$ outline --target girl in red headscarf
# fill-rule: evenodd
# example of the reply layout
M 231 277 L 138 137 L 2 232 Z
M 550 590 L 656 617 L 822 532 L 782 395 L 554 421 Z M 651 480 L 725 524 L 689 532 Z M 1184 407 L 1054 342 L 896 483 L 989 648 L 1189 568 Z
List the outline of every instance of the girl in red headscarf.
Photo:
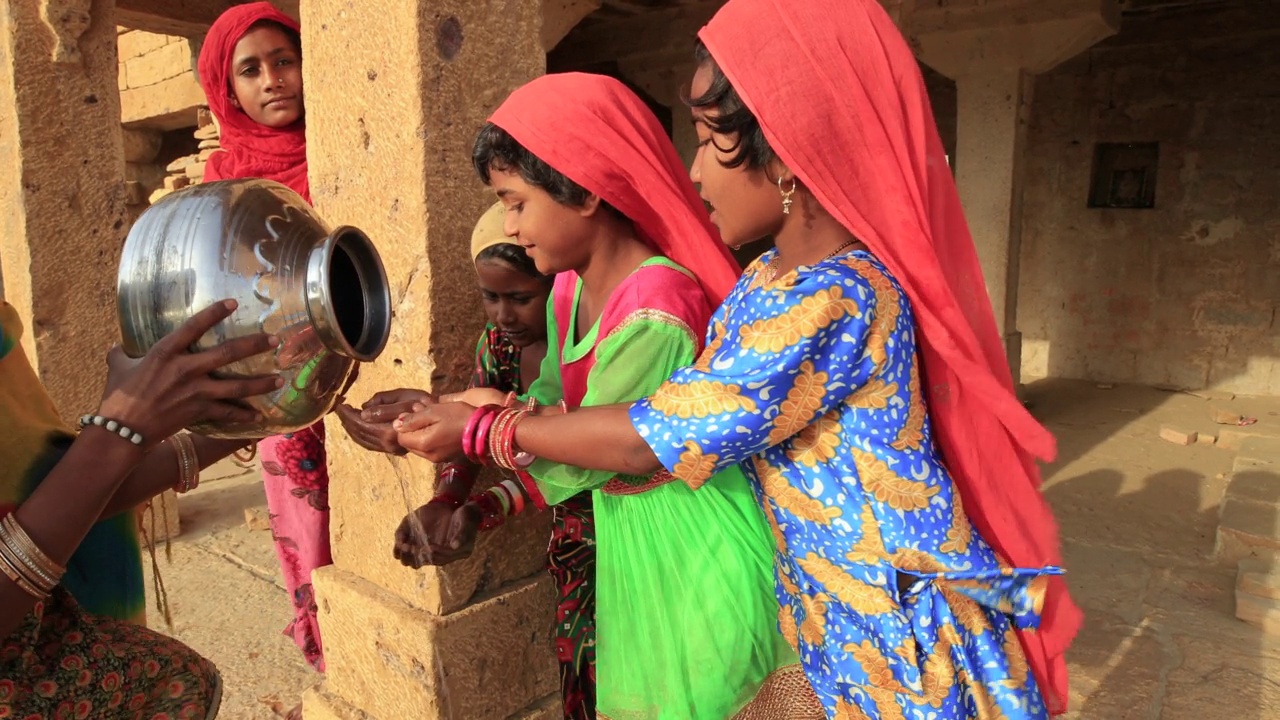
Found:
M 730 0 L 700 34 L 703 44 L 690 95 L 701 146 L 691 169 L 726 243 L 737 245 L 772 235 L 777 246 L 752 265 L 712 318 L 705 353 L 640 403 L 520 420 L 511 450 L 587 467 L 635 473 L 663 466 L 694 488 L 725 467 L 746 467 L 776 535 L 781 628 L 796 649 L 829 718 L 1039 718 L 1066 710 L 1066 650 L 1082 619 L 1062 583 L 1056 525 L 1040 493 L 1034 457 L 1052 457 L 1054 440 L 1017 402 L 976 257 L 915 58 L 892 21 L 876 0 Z M 401 421 L 401 444 L 429 458 L 452 453 L 453 426 L 470 409 L 438 405 Z
M 204 181 L 260 177 L 282 183 L 310 202 L 306 154 L 299 24 L 264 1 L 235 6 L 221 15 L 212 26 L 201 49 L 198 66 L 201 84 L 219 128 L 221 150 L 208 158 Z M 323 671 L 324 663 L 311 579 L 312 570 L 332 563 L 329 540 L 328 478 L 322 422 L 310 428 L 261 441 L 258 446 L 276 550 L 296 617 L 285 630 L 315 669 Z
M 664 471 L 623 474 L 513 456 L 508 433 L 529 410 L 496 392 L 495 402 L 454 428 L 453 448 L 465 441 L 467 458 L 497 463 L 515 476 L 469 499 L 444 493 L 409 517 L 397 532 L 396 555 L 409 566 L 446 563 L 469 552 L 477 530 L 495 526 L 514 513 L 545 508 L 587 491 L 591 495 L 595 524 L 595 647 L 596 711 L 599 717 L 716 720 L 733 716 L 802 718 L 822 715 L 817 699 L 807 687 L 795 653 L 777 630 L 769 531 L 740 469 L 727 467 L 696 493 Z M 544 274 L 557 274 L 547 314 L 548 351 L 539 376 L 522 400 L 557 414 L 564 407 L 633 401 L 655 390 L 674 369 L 693 361 L 702 345 L 693 328 L 702 328 L 739 273 L 736 264 L 717 237 L 669 139 L 645 104 L 617 80 L 595 75 L 569 74 L 541 77 L 511 94 L 480 132 L 472 155 L 477 171 L 505 206 L 505 232 L 519 243 Z

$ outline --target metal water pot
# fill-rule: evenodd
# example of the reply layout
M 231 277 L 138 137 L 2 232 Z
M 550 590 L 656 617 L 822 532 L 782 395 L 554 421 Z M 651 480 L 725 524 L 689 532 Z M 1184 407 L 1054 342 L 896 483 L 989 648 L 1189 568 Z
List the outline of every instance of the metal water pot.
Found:
M 254 438 L 291 432 L 314 424 L 332 409 L 359 362 L 374 361 L 388 341 L 392 310 L 389 285 L 380 257 L 369 239 L 359 229 L 343 226 L 331 231 L 299 195 L 279 183 L 254 179 L 203 183 L 165 196 L 141 215 L 126 238 L 118 278 L 118 308 L 124 350 L 136 358 L 204 307 L 223 299 L 237 299 L 238 310 L 198 341 L 193 350 L 203 350 L 227 340 L 259 332 L 274 334 L 281 340 L 274 352 L 225 366 L 218 372 L 223 378 L 279 374 L 286 382 L 280 390 L 248 401 L 264 418 L 253 425 L 197 426 L 190 429 L 216 438 Z

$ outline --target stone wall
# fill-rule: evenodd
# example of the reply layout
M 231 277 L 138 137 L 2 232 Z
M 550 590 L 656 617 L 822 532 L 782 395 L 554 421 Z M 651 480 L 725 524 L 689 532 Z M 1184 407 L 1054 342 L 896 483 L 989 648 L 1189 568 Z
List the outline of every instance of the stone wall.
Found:
M 119 87 L 121 94 L 122 122 L 127 126 L 166 131 L 195 125 L 195 109 L 204 104 L 204 98 L 193 70 L 199 47 L 186 38 L 152 33 L 117 27 L 117 44 L 119 56 Z
M 1280 331 L 1275 318 L 1280 294 L 1280 220 L 1275 199 L 1280 190 L 1280 44 L 1280 20 L 1266 2 L 1239 2 L 1221 6 L 1125 17 L 1120 35 L 1036 80 L 1028 156 L 1018 328 L 1024 333 L 1024 376 L 1054 376 L 1196 389 L 1208 387 L 1245 394 L 1280 394 Z M 1087 204 L 1095 142 L 1160 142 L 1155 208 L 1150 210 L 1088 209 Z

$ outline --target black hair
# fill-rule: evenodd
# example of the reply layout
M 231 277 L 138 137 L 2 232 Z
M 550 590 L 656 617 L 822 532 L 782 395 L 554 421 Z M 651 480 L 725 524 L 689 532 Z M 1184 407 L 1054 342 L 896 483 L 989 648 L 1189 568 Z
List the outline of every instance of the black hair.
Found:
M 491 185 L 491 171 L 515 172 L 528 184 L 544 191 L 559 204 L 574 207 L 584 206 L 591 193 L 529 151 L 503 129 L 492 123 L 486 123 L 477 134 L 472 153 L 472 163 L 479 177 L 486 185 Z M 600 207 L 621 217 L 623 216 L 601 198 Z
M 300 33 L 296 30 L 278 21 L 269 19 L 263 19 L 254 23 L 246 30 L 246 34 L 251 31 L 258 28 L 270 28 L 275 29 L 283 33 L 290 40 L 294 50 L 300 57 L 302 53 L 302 46 Z
M 716 146 L 721 152 L 734 154 L 722 163 L 725 167 L 736 168 L 745 164 L 749 169 L 764 169 L 777 157 L 764 135 L 758 120 L 745 104 L 718 65 L 703 42 L 699 40 L 695 47 L 694 57 L 699 65 L 709 67 L 712 79 L 708 90 L 699 97 L 690 97 L 685 101 L 692 109 L 715 109 L 716 113 L 705 120 L 710 129 L 717 134 L 737 137 L 734 144 L 726 148 Z
M 506 264 L 516 271 L 536 279 L 545 280 L 550 280 L 553 276 L 544 275 L 538 271 L 536 265 L 523 248 L 511 243 L 500 243 L 484 249 L 475 258 L 475 262 L 500 262 Z

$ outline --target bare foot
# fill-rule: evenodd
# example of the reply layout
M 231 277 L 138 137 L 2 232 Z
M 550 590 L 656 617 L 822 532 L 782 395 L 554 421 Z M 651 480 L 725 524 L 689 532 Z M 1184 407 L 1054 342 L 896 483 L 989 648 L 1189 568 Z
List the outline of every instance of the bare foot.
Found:
M 299 704 L 291 709 L 285 716 L 285 720 L 304 720 L 303 715 L 303 709 L 301 704 Z

